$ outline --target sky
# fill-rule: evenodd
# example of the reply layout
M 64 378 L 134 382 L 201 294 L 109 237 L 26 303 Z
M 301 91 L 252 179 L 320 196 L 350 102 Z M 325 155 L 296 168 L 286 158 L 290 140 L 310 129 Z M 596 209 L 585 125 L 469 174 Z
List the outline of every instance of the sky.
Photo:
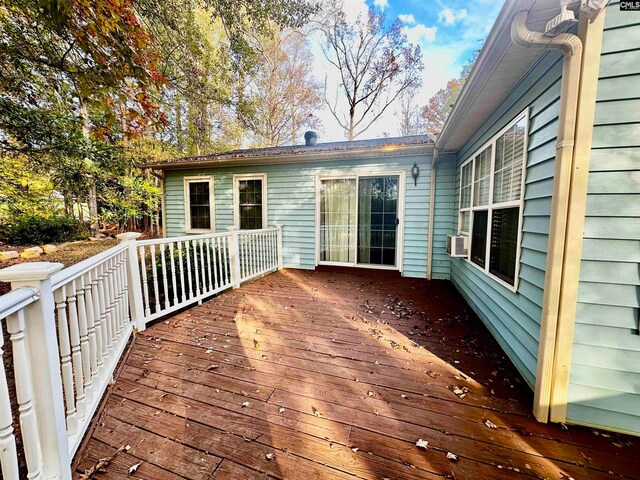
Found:
M 473 52 L 481 46 L 498 14 L 504 0 L 387 0 L 343 0 L 348 19 L 355 20 L 358 15 L 365 15 L 369 7 L 386 12 L 387 22 L 393 22 L 397 17 L 404 23 L 405 32 L 410 42 L 421 46 L 424 65 L 422 90 L 415 102 L 422 106 L 426 104 L 431 96 L 446 85 L 448 80 L 459 76 L 462 66 L 467 63 Z M 314 72 L 318 80 L 324 83 L 326 77 L 328 86 L 337 84 L 337 70 L 328 63 L 322 52 L 320 35 L 313 35 L 310 40 L 314 57 Z M 375 138 L 387 135 L 393 136 L 398 135 L 398 123 L 393 104 L 381 119 L 370 127 L 359 139 Z M 320 142 L 345 140 L 345 135 L 326 105 L 318 114 L 323 125 L 317 129 Z

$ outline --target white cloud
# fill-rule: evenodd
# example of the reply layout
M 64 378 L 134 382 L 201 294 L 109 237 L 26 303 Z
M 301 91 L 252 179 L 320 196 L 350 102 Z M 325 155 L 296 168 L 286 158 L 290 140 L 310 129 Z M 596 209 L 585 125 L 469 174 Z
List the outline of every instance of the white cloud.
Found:
M 374 5 L 382 10 L 383 10 L 388 7 L 388 0 L 374 0 Z
M 369 8 L 365 0 L 344 0 L 343 5 L 343 10 L 346 16 L 347 21 L 351 24 L 355 23 L 359 17 L 366 20 L 368 14 Z
M 467 16 L 467 10 L 463 9 L 456 11 L 449 8 L 446 8 L 439 12 L 438 21 L 447 25 L 453 25 L 455 22 L 464 18 Z
M 416 23 L 416 22 L 415 18 L 413 14 L 402 14 L 398 15 L 398 17 L 401 22 L 406 25 L 412 25 Z
M 405 27 L 403 30 L 407 37 L 410 43 L 421 45 L 425 43 L 435 41 L 436 35 L 438 29 L 436 26 L 428 27 L 423 24 L 417 24 L 411 27 Z

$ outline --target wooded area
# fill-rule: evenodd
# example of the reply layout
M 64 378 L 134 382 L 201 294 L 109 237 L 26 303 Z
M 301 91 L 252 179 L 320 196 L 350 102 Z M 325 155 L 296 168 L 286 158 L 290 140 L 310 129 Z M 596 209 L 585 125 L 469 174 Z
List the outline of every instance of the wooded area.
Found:
M 109 2 L 83 2 L 79 0 L 0 0 L 0 201 L 0 241 L 23 244 L 61 241 L 98 235 L 101 229 L 158 229 L 160 188 L 159 179 L 138 167 L 143 163 L 175 157 L 207 154 L 240 147 L 274 146 L 298 143 L 304 129 L 320 128 L 317 111 L 327 105 L 349 140 L 358 137 L 392 105 L 415 98 L 423 68 L 421 49 L 409 43 L 399 20 L 389 21 L 381 11 L 373 11 L 353 24 L 348 23 L 339 0 L 319 4 L 303 0 L 167 0 L 116 0 Z M 438 94 L 445 99 L 425 106 L 402 103 L 399 135 L 437 132 L 458 91 L 450 86 Z M 335 87 L 341 100 L 327 98 L 327 82 L 313 77 L 310 35 L 324 39 L 324 56 L 342 80 Z M 355 57 L 345 54 L 359 45 L 361 54 Z

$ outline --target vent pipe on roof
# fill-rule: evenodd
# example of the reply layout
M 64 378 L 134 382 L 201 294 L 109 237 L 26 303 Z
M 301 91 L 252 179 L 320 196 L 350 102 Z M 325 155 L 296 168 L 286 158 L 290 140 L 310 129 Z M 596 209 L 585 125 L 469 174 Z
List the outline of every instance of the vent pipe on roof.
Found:
M 318 139 L 316 132 L 312 131 L 308 131 L 304 133 L 305 145 L 308 146 L 315 146 L 317 143 L 317 137 Z
M 538 46 L 548 49 L 559 50 L 564 54 L 560 100 L 553 189 L 542 310 L 534 399 L 534 415 L 540 422 L 548 422 L 550 413 L 552 393 L 556 380 L 554 373 L 557 353 L 556 346 L 559 322 L 561 317 L 560 306 L 562 282 L 564 274 L 565 246 L 568 219 L 571 179 L 574 162 L 574 148 L 581 70 L 583 44 L 579 36 L 568 33 L 561 33 L 554 37 L 547 37 L 541 32 L 531 31 L 526 25 L 528 14 L 524 11 L 515 15 L 512 23 L 511 36 L 514 43 L 527 47 Z

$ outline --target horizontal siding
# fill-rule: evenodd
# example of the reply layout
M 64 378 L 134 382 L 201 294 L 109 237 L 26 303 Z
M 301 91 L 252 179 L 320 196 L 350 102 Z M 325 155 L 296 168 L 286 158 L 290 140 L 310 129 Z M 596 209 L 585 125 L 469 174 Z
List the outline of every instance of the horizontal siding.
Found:
M 524 213 L 521 260 L 518 292 L 514 293 L 464 259 L 452 259 L 451 274 L 452 281 L 495 337 L 532 389 L 535 381 L 545 270 L 554 169 L 555 145 L 558 121 L 562 65 L 558 53 L 547 53 L 492 114 L 478 131 L 462 148 L 458 154 L 458 168 L 456 172 L 456 190 L 460 185 L 459 166 L 474 152 L 527 107 L 530 114 Z M 457 224 L 457 214 L 453 220 Z
M 456 168 L 456 159 L 455 155 L 440 155 L 436 169 L 435 208 L 433 247 L 432 279 L 450 279 L 451 273 L 451 260 L 446 251 L 446 237 L 451 234 L 453 227 L 453 218 L 457 191 L 454 187 L 454 183 Z
M 617 3 L 607 8 L 600 69 L 590 170 L 579 290 L 569 391 L 568 420 L 589 425 L 640 433 L 640 340 L 638 320 L 640 307 L 640 118 L 640 94 L 629 87 L 640 82 L 640 17 L 620 11 Z
M 267 173 L 267 216 L 270 225 L 283 224 L 283 259 L 286 267 L 314 269 L 315 265 L 315 221 L 316 193 L 315 176 L 319 173 L 325 174 L 347 172 L 366 174 L 376 171 L 406 171 L 403 272 L 405 276 L 426 277 L 426 264 L 431 156 L 415 156 L 411 157 L 389 157 L 313 163 L 296 165 L 270 165 L 259 167 L 232 167 L 177 171 L 168 171 L 166 176 L 167 236 L 183 235 L 185 227 L 183 177 L 190 175 L 214 175 L 215 213 L 216 231 L 224 231 L 233 224 L 233 196 L 232 187 L 234 174 Z M 437 270 L 439 278 L 448 278 L 448 257 L 444 258 L 444 244 L 438 245 Z M 442 214 L 436 217 L 435 226 L 437 232 L 450 231 L 450 217 L 447 208 L 443 207 Z M 414 186 L 411 169 L 415 161 L 420 169 L 417 186 Z M 450 195 L 443 186 L 441 193 L 450 202 Z M 437 242 L 444 242 L 443 234 L 436 234 Z

